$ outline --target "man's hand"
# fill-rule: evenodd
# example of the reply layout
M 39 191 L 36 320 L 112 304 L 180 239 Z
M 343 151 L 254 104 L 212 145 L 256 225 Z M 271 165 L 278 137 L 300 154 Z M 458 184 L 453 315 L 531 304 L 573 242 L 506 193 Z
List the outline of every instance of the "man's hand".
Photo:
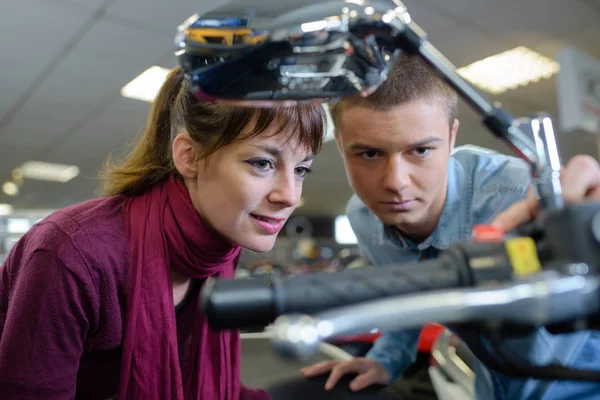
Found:
M 577 203 L 586 200 L 600 200 L 600 165 L 594 158 L 584 155 L 577 155 L 571 159 L 561 173 L 561 181 L 563 193 L 563 197 L 566 203 Z M 530 195 L 524 200 L 514 204 L 495 218 L 492 224 L 505 232 L 509 232 L 535 218 L 537 213 L 537 199 Z
M 345 361 L 326 361 L 309 366 L 300 370 L 304 377 L 308 378 L 324 374 L 331 371 L 325 386 L 326 391 L 333 389 L 340 379 L 345 375 L 349 373 L 355 373 L 359 375 L 350 382 L 350 390 L 357 391 L 364 389 L 373 384 L 388 384 L 390 380 L 389 373 L 377 362 L 367 358 L 354 358 L 353 360 Z

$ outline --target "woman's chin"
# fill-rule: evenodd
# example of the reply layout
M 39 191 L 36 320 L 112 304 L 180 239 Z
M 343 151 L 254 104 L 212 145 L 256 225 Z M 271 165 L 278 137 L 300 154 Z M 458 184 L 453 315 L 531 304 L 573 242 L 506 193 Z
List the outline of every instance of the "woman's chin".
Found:
M 244 248 L 251 251 L 259 253 L 265 253 L 270 251 L 273 249 L 277 235 L 265 237 L 255 237 L 240 241 L 239 244 Z

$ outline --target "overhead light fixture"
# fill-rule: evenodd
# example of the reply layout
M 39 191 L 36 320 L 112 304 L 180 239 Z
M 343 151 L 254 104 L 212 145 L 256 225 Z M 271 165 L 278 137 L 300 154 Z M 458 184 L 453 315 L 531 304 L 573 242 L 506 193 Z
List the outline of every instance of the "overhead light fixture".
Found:
M 35 161 L 26 162 L 18 168 L 24 179 L 32 179 L 65 183 L 76 177 L 79 173 L 79 167 L 72 165 L 56 164 L 52 163 Z
M 481 60 L 461 68 L 457 69 L 457 73 L 477 87 L 493 94 L 499 94 L 518 87 L 527 85 L 544 79 L 548 79 L 559 71 L 560 67 L 559 63 L 536 52 L 523 46 L 520 46 L 515 48 Z
M 6 195 L 11 196 L 17 196 L 19 192 L 19 188 L 18 185 L 13 182 L 8 181 L 3 184 L 3 191 Z
M 13 207 L 9 204 L 0 204 L 0 216 L 6 216 L 12 214 L 13 210 Z
M 152 102 L 155 98 L 167 77 L 170 70 L 159 66 L 152 66 L 135 78 L 121 89 L 121 95 L 125 97 L 148 102 Z

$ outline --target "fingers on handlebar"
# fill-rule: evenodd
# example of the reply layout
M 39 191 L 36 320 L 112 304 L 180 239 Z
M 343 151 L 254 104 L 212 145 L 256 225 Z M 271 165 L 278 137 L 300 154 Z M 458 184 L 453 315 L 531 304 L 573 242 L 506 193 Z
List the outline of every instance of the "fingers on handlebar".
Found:
M 590 190 L 592 191 L 588 194 L 588 198 L 596 201 L 600 200 L 600 186 Z
M 561 171 L 562 195 L 567 203 L 576 203 L 586 200 L 600 200 L 600 164 L 592 157 L 585 155 L 578 155 L 573 157 Z M 492 224 L 505 232 L 511 231 L 535 218 L 537 209 L 537 201 L 533 198 L 528 196 L 526 200 L 514 204 L 495 218 Z
M 332 370 L 335 366 L 342 361 L 330 360 L 329 361 L 325 361 L 308 366 L 304 368 L 300 371 L 303 376 L 308 378 L 316 376 L 321 375 Z
M 599 199 L 600 192 L 596 189 L 600 188 L 600 166 L 594 158 L 584 155 L 577 155 L 572 158 L 562 172 L 561 179 L 564 201 L 572 203 L 579 202 L 587 198 L 595 200 Z
M 499 215 L 493 220 L 492 225 L 505 232 L 511 231 L 535 218 L 537 211 L 537 199 L 530 197 L 522 201 L 515 203 Z
M 343 376 L 351 372 L 356 373 L 360 373 L 363 368 L 359 360 L 355 359 L 350 361 L 339 363 L 332 369 L 328 379 L 325 385 L 325 390 L 332 390 L 335 386 Z
M 351 381 L 350 385 L 350 389 L 354 391 L 359 391 L 364 389 L 374 384 L 382 384 L 386 383 L 384 379 L 381 375 L 377 368 L 372 368 L 366 372 L 357 376 L 356 378 Z

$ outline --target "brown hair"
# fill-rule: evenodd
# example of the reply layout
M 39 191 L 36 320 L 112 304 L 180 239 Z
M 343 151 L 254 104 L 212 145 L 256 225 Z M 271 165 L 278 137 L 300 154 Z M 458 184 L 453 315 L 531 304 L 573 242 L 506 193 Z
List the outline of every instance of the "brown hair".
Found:
M 431 102 L 437 102 L 447 110 L 450 127 L 457 115 L 457 95 L 455 91 L 436 76 L 432 70 L 417 56 L 403 53 L 396 61 L 388 73 L 388 78 L 377 89 L 374 93 L 367 97 L 351 97 L 329 105 L 329 110 L 335 125 L 339 127 L 342 112 L 349 108 L 359 106 L 381 111 L 386 111 L 402 104 L 418 101 Z
M 173 138 L 184 129 L 198 145 L 199 159 L 205 159 L 222 147 L 232 143 L 244 132 L 251 131 L 243 137 L 257 136 L 276 123 L 276 132 L 289 131 L 290 139 L 295 139 L 299 145 L 311 150 L 315 154 L 320 151 L 326 127 L 326 116 L 324 108 L 319 105 L 299 105 L 291 107 L 271 108 L 258 108 L 228 105 L 200 100 L 190 91 L 179 67 L 171 71 L 152 105 L 145 130 L 131 151 L 120 164 L 114 165 L 108 160 L 103 174 L 104 182 L 103 194 L 108 196 L 120 194 L 139 195 L 154 185 L 164 180 L 172 173 L 176 173 L 171 154 L 171 146 Z

